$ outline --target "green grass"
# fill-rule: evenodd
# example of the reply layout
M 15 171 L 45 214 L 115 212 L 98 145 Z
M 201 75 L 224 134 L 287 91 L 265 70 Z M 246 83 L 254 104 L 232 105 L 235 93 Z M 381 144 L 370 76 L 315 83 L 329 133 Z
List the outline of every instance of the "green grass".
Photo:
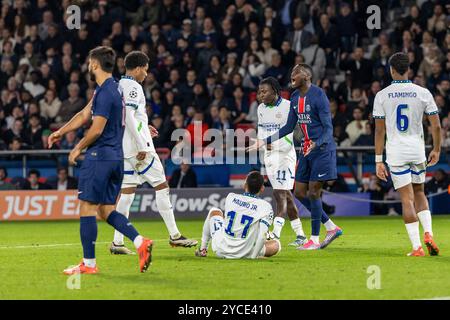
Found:
M 336 222 L 344 229 L 344 235 L 323 251 L 300 252 L 286 245 L 294 237 L 289 224 L 285 226 L 282 237 L 283 249 L 277 257 L 260 260 L 221 260 L 212 255 L 205 259 L 194 257 L 194 249 L 172 248 L 168 245 L 166 228 L 161 221 L 136 221 L 135 225 L 142 233 L 155 239 L 153 264 L 146 274 L 139 274 L 137 256 L 112 256 L 106 247 L 112 236 L 112 230 L 106 223 L 99 223 L 99 235 L 96 253 L 101 274 L 81 276 L 81 290 L 69 290 L 66 286 L 66 277 L 61 272 L 66 266 L 79 263 L 81 255 L 77 221 L 65 222 L 1 222 L 0 227 L 0 299 L 412 299 L 450 296 L 450 220 L 448 216 L 434 217 L 434 232 L 442 254 L 438 257 L 411 258 L 404 255 L 411 249 L 404 225 L 399 218 L 376 217 L 364 218 L 335 218 Z M 183 233 L 189 236 L 200 238 L 203 220 L 180 220 L 178 224 Z M 372 265 L 380 266 L 381 273 L 381 290 L 369 290 L 366 285 L 368 275 L 367 268 Z M 302 221 L 306 230 L 309 234 L 309 219 Z M 43 247 L 39 245 L 68 244 Z

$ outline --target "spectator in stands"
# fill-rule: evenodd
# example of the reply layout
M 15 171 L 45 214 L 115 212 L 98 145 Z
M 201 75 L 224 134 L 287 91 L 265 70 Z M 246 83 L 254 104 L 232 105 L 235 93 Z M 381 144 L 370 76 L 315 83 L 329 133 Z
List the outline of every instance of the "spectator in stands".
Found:
M 339 38 L 336 27 L 330 22 L 330 17 L 325 13 L 320 14 L 320 24 L 318 32 L 319 42 L 319 46 L 325 50 L 326 58 L 326 67 L 331 68 L 336 65 L 335 59 L 338 47 L 340 43 Z
M 74 83 L 70 83 L 68 87 L 69 98 L 65 100 L 61 103 L 61 107 L 55 119 L 55 123 L 52 127 L 59 128 L 68 121 L 78 112 L 84 107 L 86 103 L 79 95 L 80 91 L 78 84 Z
M 343 2 L 340 8 L 340 12 L 336 19 L 336 23 L 338 30 L 337 30 L 340 37 L 341 50 L 345 53 L 349 53 L 352 51 L 355 40 L 356 32 L 357 34 L 355 17 L 351 9 L 349 3 Z
M 372 126 L 369 122 L 366 122 L 365 125 L 365 132 L 358 137 L 354 144 L 356 146 L 373 146 L 374 144 L 374 135 L 373 131 Z
M 277 79 L 281 86 L 284 86 L 286 82 L 286 78 L 287 70 L 285 66 L 281 64 L 281 55 L 277 52 L 272 55 L 272 59 L 270 67 L 267 69 L 262 78 L 273 77 Z
M 233 93 L 233 97 L 234 97 L 233 101 L 231 103 L 231 115 L 233 118 L 233 124 L 235 125 L 245 121 L 246 116 L 247 117 L 249 110 L 248 98 L 244 91 L 242 87 L 236 87 Z
M 311 66 L 313 71 L 312 83 L 316 83 L 325 76 L 326 58 L 325 51 L 319 46 L 318 41 L 318 37 L 315 35 L 311 36 L 310 45 L 302 50 L 301 52 L 305 59 L 305 63 Z
M 22 140 L 25 140 L 25 135 L 23 121 L 22 119 L 15 119 L 13 123 L 12 127 L 5 132 L 4 137 L 3 137 L 6 144 L 11 144 L 14 138 L 18 138 Z
M 23 86 L 35 99 L 45 93 L 45 88 L 40 82 L 40 75 L 39 71 L 32 71 L 30 74 L 30 80 L 25 82 Z
M 39 101 L 40 108 L 41 112 L 41 116 L 52 121 L 54 120 L 56 116 L 59 112 L 61 106 L 61 102 L 57 96 L 55 91 L 48 89 L 45 94 L 44 98 Z
M 446 171 L 442 169 L 437 169 L 437 170 L 433 172 L 433 176 L 425 185 L 425 189 L 427 194 L 429 194 L 441 192 L 448 189 L 449 185 L 449 179 L 448 175 Z
M 31 169 L 28 173 L 27 179 L 22 187 L 23 190 L 47 190 L 52 188 L 48 185 L 48 184 L 40 182 L 40 173 L 39 171 L 35 169 Z
M 196 188 L 197 186 L 197 177 L 194 170 L 191 168 L 189 164 L 183 163 L 180 166 L 180 168 L 175 170 L 172 175 L 170 180 L 169 183 L 170 188 L 178 188 L 176 189 L 185 188 Z
M 231 121 L 231 114 L 227 106 L 221 106 L 219 109 L 219 121 L 215 123 L 214 124 L 214 128 L 222 130 L 225 134 L 225 130 L 229 129 L 233 129 L 234 127 L 233 123 Z
M 301 17 L 295 17 L 293 21 L 293 31 L 289 32 L 286 38 L 291 44 L 292 49 L 295 53 L 299 53 L 310 45 L 311 37 L 312 39 L 312 34 L 308 31 L 304 29 L 304 23 Z
M 25 138 L 24 142 L 25 141 L 31 149 L 43 149 L 42 137 L 43 133 L 43 129 L 40 122 L 40 116 L 37 114 L 32 114 L 29 118 L 28 122 L 28 126 L 24 133 Z
M 6 168 L 4 167 L 0 167 L 0 190 L 12 190 L 16 189 L 14 185 L 9 182 L 8 183 L 7 177 L 8 179 L 8 173 Z
M 381 201 L 385 200 L 386 191 L 383 187 L 379 178 L 375 174 L 371 174 L 369 181 L 363 184 L 363 192 L 370 193 L 370 200 Z M 387 213 L 387 206 L 382 203 L 371 203 L 371 214 L 379 215 Z
M 353 53 L 349 55 L 348 53 L 344 52 L 341 57 L 340 68 L 344 70 L 348 70 L 351 71 L 353 80 L 356 85 L 368 86 L 371 82 L 373 73 L 372 62 L 364 57 L 364 51 L 362 47 L 358 47 L 354 49 Z
M 359 137 L 361 135 L 365 133 L 366 133 L 366 127 L 367 120 L 363 120 L 363 110 L 359 107 L 355 107 L 353 111 L 353 116 L 354 120 L 349 123 L 345 130 L 347 133 L 352 144 L 354 144 Z
M 68 169 L 64 167 L 61 167 L 57 169 L 57 179 L 54 181 L 49 183 L 50 188 L 52 189 L 65 191 L 66 190 L 70 190 L 77 189 L 78 185 L 77 180 L 69 175 L 68 173 Z

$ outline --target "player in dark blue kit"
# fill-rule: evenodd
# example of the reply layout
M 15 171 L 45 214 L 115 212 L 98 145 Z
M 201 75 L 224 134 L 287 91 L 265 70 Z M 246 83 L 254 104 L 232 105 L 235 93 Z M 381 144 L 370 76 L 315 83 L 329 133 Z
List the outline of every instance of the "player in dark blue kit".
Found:
M 323 210 L 321 199 L 323 183 L 337 179 L 336 154 L 336 147 L 333 136 L 333 130 L 329 102 L 323 90 L 311 83 L 312 72 L 311 67 L 305 64 L 299 64 L 294 67 L 291 76 L 291 85 L 295 90 L 291 96 L 291 108 L 287 123 L 279 132 L 263 140 L 258 140 L 249 150 L 259 148 L 265 144 L 269 144 L 285 136 L 293 131 L 298 123 L 303 134 L 303 147 L 298 158 L 299 162 L 296 174 L 295 195 L 305 206 L 311 209 L 312 236 L 308 242 L 297 249 L 304 250 L 311 250 L 324 248 L 342 234 L 342 230 L 331 221 Z M 321 245 L 319 239 L 321 221 L 326 226 L 327 234 Z M 309 198 L 307 196 L 309 190 Z
M 76 161 L 82 151 L 87 148 L 84 160 L 82 164 L 79 177 L 78 196 L 80 203 L 80 235 L 83 248 L 83 261 L 78 265 L 67 269 L 63 272 L 68 275 L 80 273 L 89 274 L 98 273 L 95 257 L 95 242 L 97 238 L 97 224 L 96 220 L 97 214 L 120 232 L 133 241 L 139 254 L 140 271 L 145 273 L 151 262 L 152 240 L 144 238 L 139 234 L 126 217 L 115 210 L 116 201 L 120 191 L 123 175 L 123 158 L 122 141 L 124 129 L 124 108 L 122 94 L 117 83 L 112 77 L 112 73 L 115 63 L 115 53 L 113 49 L 103 46 L 91 50 L 89 56 L 89 72 L 92 79 L 98 85 L 92 99 L 86 107 L 72 118 L 68 123 L 49 137 L 49 148 L 66 133 L 77 129 L 86 123 L 92 116 L 92 123 L 86 135 L 69 154 L 69 163 L 76 166 Z

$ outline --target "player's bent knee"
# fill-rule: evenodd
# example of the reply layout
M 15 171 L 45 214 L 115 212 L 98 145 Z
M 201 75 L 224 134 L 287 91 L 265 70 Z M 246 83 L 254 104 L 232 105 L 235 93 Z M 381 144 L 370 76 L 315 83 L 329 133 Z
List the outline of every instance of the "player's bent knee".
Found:
M 219 216 L 223 217 L 223 213 L 221 209 L 214 207 L 213 207 L 209 210 L 208 215 L 208 217 L 217 216 Z
M 278 239 L 274 239 L 272 240 L 266 241 L 265 246 L 265 252 L 264 256 L 266 257 L 270 257 L 273 256 L 277 254 L 281 251 L 281 244 L 279 240 Z

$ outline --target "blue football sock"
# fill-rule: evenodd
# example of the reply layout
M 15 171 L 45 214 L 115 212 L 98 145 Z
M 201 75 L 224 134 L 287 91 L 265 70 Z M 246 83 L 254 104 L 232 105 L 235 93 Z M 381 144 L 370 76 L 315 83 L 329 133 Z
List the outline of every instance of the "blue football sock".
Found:
M 312 236 L 318 236 L 320 235 L 320 231 L 322 212 L 322 204 L 321 199 L 312 199 L 310 200 L 311 206 L 311 221 L 312 233 L 311 231 Z
M 128 238 L 132 241 L 136 238 L 139 234 L 136 229 L 132 226 L 131 222 L 122 214 L 116 211 L 112 211 L 106 221 L 118 231 Z
M 304 207 L 309 211 L 311 211 L 311 203 L 309 199 L 309 198 L 304 197 L 306 198 L 299 199 L 299 200 Z
M 330 219 L 323 209 L 323 207 L 321 207 L 322 211 L 321 221 L 323 225 L 324 224 Z
M 80 236 L 82 244 L 83 250 L 83 257 L 86 259 L 95 259 L 95 242 L 97 238 L 97 222 L 95 216 L 88 216 L 84 217 L 80 217 Z

